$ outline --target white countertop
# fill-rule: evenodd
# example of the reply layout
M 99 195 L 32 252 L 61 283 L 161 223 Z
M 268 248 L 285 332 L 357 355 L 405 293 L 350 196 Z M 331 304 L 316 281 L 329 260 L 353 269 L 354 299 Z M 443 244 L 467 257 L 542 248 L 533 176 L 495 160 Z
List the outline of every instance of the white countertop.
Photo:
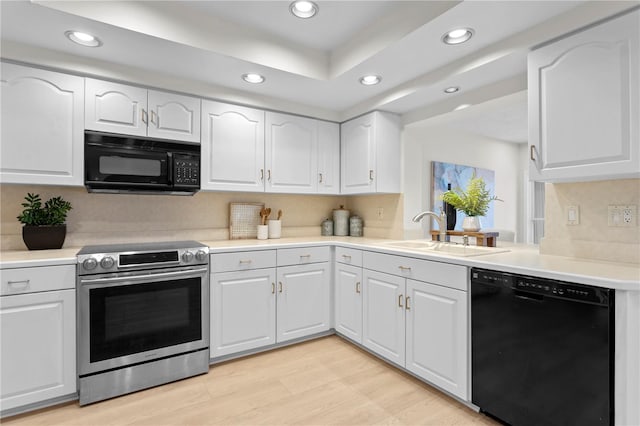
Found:
M 503 245 L 499 248 L 510 250 L 506 252 L 478 256 L 466 257 L 388 246 L 390 240 L 348 237 L 300 237 L 266 240 L 236 240 L 202 241 L 202 243 L 209 246 L 212 253 L 318 245 L 334 245 L 412 257 L 472 267 L 476 267 L 535 276 L 623 290 L 640 291 L 640 266 L 632 264 L 598 261 L 557 256 L 540 255 L 537 246 L 519 245 Z M 39 251 L 17 250 L 0 252 L 0 269 L 75 264 L 77 254 L 81 247 L 71 247 L 58 250 L 43 250 Z

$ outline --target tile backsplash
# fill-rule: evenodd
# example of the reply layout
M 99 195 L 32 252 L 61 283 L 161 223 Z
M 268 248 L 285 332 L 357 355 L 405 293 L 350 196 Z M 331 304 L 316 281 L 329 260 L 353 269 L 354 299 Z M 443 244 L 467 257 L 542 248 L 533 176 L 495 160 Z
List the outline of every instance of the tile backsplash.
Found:
M 573 183 L 547 184 L 545 190 L 545 236 L 540 244 L 540 253 L 590 259 L 640 264 L 640 222 L 636 217 L 636 225 L 632 227 L 609 227 L 607 217 L 609 205 L 635 205 L 640 207 L 640 179 L 622 179 L 618 180 Z M 579 206 L 580 221 L 579 225 L 566 225 L 568 206 Z
M 25 249 L 21 233 L 22 226 L 16 218 L 22 210 L 21 203 L 28 192 L 40 194 L 43 200 L 56 196 L 61 196 L 72 203 L 73 207 L 67 218 L 68 233 L 63 247 L 77 247 L 89 244 L 100 244 L 190 239 L 205 241 L 229 239 L 229 202 L 263 202 L 275 212 L 279 209 L 283 210 L 282 237 L 309 236 L 320 235 L 320 223 L 339 205 L 347 205 L 347 198 L 343 196 L 300 195 L 251 193 L 201 192 L 191 197 L 152 195 L 114 194 L 89 194 L 84 188 L 76 187 L 14 185 L 0 185 L 1 214 L 0 219 L 0 250 Z

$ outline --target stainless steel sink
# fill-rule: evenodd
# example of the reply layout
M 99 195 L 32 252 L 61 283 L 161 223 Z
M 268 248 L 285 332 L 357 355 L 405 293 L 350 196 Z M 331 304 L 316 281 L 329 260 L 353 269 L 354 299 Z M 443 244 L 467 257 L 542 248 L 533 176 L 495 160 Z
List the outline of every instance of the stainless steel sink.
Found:
M 387 243 L 383 245 L 411 250 L 439 253 L 451 255 L 467 257 L 472 256 L 477 256 L 507 252 L 510 251 L 502 248 L 464 245 L 453 243 L 441 243 L 436 241 L 426 240 L 410 240 L 406 241 L 395 241 Z

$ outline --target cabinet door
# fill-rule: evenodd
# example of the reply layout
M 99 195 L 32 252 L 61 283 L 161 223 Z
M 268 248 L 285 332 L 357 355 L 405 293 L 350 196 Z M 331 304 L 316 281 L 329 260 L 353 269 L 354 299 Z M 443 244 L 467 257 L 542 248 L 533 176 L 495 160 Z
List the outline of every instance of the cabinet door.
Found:
M 212 290 L 211 295 L 211 354 L 213 358 L 264 346 L 275 343 L 276 315 L 275 278 L 275 268 L 212 274 L 211 279 Z
M 64 185 L 83 185 L 84 107 L 84 78 L 10 64 L 1 63 L 1 116 L 0 173 L 3 183 L 10 183 Z
M 87 78 L 85 82 L 85 129 L 140 136 L 146 136 L 148 116 L 147 105 L 147 89 Z
M 347 194 L 366 193 L 375 192 L 375 142 L 374 116 L 370 114 L 364 116 L 342 124 L 341 131 L 341 194 Z
M 318 121 L 318 187 L 317 192 L 323 194 L 338 194 L 340 190 L 340 146 L 339 125 L 336 123 Z
M 406 319 L 406 369 L 466 401 L 468 392 L 467 371 L 468 359 L 467 318 L 467 293 L 462 291 L 412 280 L 407 280 Z
M 631 13 L 550 44 L 532 52 L 529 56 L 529 105 L 530 175 L 532 180 L 556 181 L 586 179 L 603 179 L 640 176 L 640 59 L 640 10 Z
M 278 268 L 277 333 L 277 343 L 325 331 L 330 329 L 330 288 L 329 263 L 314 264 L 284 267 Z
M 405 361 L 405 312 L 404 308 L 405 292 L 405 278 L 364 269 L 363 274 L 363 339 L 362 344 L 374 352 L 394 363 L 404 367 Z
M 264 111 L 227 104 L 204 100 L 202 104 L 202 160 L 201 171 L 202 175 L 201 184 L 202 189 L 236 191 L 263 192 L 265 175 L 264 164 Z
M 297 193 L 316 193 L 318 177 L 317 172 L 317 121 L 312 119 L 282 114 L 266 112 L 265 148 L 266 152 L 265 163 L 267 171 L 266 192 Z
M 75 289 L 65 290 L 0 297 L 1 348 L 0 346 L 1 392 L 0 401 L 3 411 L 26 405 L 76 393 L 76 346 Z
M 362 268 L 354 266 L 337 263 L 335 274 L 335 301 L 334 305 L 335 319 L 335 327 L 336 331 L 357 342 L 362 344 Z
M 200 143 L 200 121 L 201 117 L 200 106 L 200 98 L 149 90 L 148 95 L 149 120 L 148 127 L 148 136 L 189 142 Z

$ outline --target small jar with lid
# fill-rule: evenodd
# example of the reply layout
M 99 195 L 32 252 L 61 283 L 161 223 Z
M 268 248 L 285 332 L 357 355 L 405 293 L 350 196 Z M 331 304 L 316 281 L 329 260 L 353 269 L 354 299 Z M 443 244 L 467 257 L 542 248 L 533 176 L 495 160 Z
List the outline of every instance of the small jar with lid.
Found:
M 362 237 L 363 235 L 363 221 L 358 215 L 350 217 L 349 223 L 350 235 L 350 236 L 355 237 Z
M 334 227 L 334 223 L 331 219 L 327 218 L 321 224 L 321 235 L 324 236 L 333 236 Z

